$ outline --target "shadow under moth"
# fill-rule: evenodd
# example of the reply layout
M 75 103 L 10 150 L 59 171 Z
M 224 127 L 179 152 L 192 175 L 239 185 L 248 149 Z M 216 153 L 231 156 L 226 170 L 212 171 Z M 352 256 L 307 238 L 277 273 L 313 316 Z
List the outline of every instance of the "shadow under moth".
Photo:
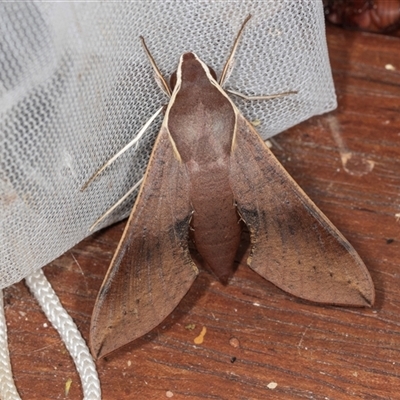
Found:
M 116 252 L 98 295 L 93 312 L 90 331 L 90 347 L 94 357 L 100 358 L 145 334 L 162 322 L 174 309 L 185 295 L 198 275 L 198 269 L 192 259 L 189 248 L 191 238 L 205 263 L 222 282 L 227 282 L 233 271 L 234 259 L 239 246 L 242 224 L 246 225 L 250 233 L 251 251 L 247 263 L 249 267 L 284 291 L 300 298 L 319 303 L 350 306 L 371 306 L 374 302 L 374 288 L 369 272 L 352 246 L 316 206 L 289 175 L 267 147 L 253 127 L 242 115 L 223 88 L 232 67 L 233 56 L 248 16 L 236 37 L 233 48 L 219 80 L 213 71 L 193 53 L 183 54 L 169 86 L 159 71 L 142 38 L 143 45 L 154 69 L 160 85 L 170 98 L 160 130 L 136 201 Z

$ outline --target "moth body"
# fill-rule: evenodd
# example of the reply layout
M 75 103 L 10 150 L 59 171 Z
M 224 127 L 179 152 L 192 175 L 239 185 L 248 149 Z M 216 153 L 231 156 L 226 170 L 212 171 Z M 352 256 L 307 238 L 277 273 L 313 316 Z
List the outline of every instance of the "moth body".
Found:
M 226 282 L 232 272 L 234 260 L 240 241 L 241 227 L 238 214 L 234 205 L 235 201 L 229 180 L 229 164 L 236 123 L 236 116 L 231 103 L 227 96 L 217 88 L 217 84 L 208 68 L 192 53 L 187 53 L 182 56 L 177 73 L 177 80 L 172 96 L 174 100 L 166 112 L 165 121 L 167 129 L 179 155 L 179 159 L 185 166 L 189 177 L 190 187 L 189 197 L 193 212 L 191 223 L 194 241 L 197 249 L 207 264 L 221 281 Z M 222 120 L 221 113 L 225 116 Z

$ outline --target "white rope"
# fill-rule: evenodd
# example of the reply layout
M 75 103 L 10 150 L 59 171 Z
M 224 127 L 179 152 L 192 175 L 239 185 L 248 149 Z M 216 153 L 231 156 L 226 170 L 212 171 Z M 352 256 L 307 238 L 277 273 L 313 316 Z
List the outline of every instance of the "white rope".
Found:
M 36 298 L 48 319 L 59 333 L 74 361 L 82 383 L 82 387 L 84 396 L 84 400 L 97 400 L 101 399 L 101 392 L 99 379 L 94 362 L 89 352 L 88 348 L 75 323 L 61 304 L 56 294 L 41 269 L 40 269 L 30 275 L 25 279 L 28 286 L 32 293 Z
M 14 382 L 12 375 L 9 353 L 8 347 L 7 334 L 7 329 L 4 311 L 3 295 L 3 291 L 0 289 L 0 400 L 21 400 L 16 388 Z

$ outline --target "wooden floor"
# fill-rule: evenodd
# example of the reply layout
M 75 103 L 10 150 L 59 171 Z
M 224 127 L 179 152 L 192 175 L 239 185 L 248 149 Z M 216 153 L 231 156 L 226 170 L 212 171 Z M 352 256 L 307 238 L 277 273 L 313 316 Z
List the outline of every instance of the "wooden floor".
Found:
M 242 264 L 229 284 L 225 287 L 204 271 L 179 306 L 161 325 L 149 334 L 97 364 L 105 400 L 128 399 L 318 399 L 400 399 L 400 38 L 348 31 L 331 26 L 328 30 L 328 42 L 340 108 L 330 114 L 313 118 L 278 136 L 272 150 L 304 190 L 351 242 L 365 262 L 376 286 L 377 300 L 373 309 L 349 309 L 317 306 L 303 302 L 282 292 Z M 79 379 L 72 362 L 54 329 L 48 323 L 24 284 L 20 283 L 5 290 L 5 295 L 11 357 L 17 386 L 23 399 L 82 399 Z M 122 233 L 123 222 L 87 239 L 45 268 L 45 272 L 65 306 L 87 340 L 91 312 L 97 291 Z M 203 344 L 193 342 L 206 327 Z M 65 395 L 67 380 L 73 380 L 69 393 Z

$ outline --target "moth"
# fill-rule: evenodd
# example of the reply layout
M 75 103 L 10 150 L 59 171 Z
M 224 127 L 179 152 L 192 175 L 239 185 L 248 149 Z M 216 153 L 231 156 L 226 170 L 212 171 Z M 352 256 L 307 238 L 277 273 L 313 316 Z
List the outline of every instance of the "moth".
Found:
M 198 269 L 192 259 L 189 248 L 190 232 L 194 243 L 204 262 L 222 282 L 227 282 L 232 274 L 235 256 L 240 242 L 242 224 L 246 225 L 250 233 L 251 252 L 247 262 L 250 268 L 283 290 L 300 298 L 319 303 L 352 306 L 371 306 L 374 302 L 374 288 L 369 272 L 355 250 L 289 175 L 268 148 L 252 126 L 239 111 L 223 87 L 232 66 L 232 61 L 238 42 L 249 16 L 242 25 L 220 78 L 195 54 L 190 52 L 182 55 L 176 72 L 171 79 L 171 86 L 165 81 L 143 41 L 144 46 L 161 85 L 170 98 L 160 130 L 136 201 L 122 237 L 100 290 L 93 311 L 90 330 L 90 345 L 93 357 L 100 358 L 147 333 L 165 319 L 174 309 L 185 295 L 198 275 Z

